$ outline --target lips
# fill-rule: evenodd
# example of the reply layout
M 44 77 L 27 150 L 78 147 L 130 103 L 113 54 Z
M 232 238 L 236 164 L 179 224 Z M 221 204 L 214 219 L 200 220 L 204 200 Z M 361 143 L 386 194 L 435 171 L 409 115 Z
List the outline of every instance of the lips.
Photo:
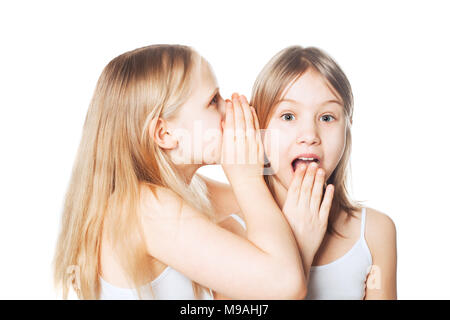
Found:
M 304 163 L 308 166 L 310 163 L 315 162 L 319 164 L 320 164 L 320 158 L 318 155 L 311 153 L 307 153 L 309 154 L 301 154 L 297 156 L 292 160 L 291 165 L 292 166 L 294 173 L 296 169 L 301 163 Z

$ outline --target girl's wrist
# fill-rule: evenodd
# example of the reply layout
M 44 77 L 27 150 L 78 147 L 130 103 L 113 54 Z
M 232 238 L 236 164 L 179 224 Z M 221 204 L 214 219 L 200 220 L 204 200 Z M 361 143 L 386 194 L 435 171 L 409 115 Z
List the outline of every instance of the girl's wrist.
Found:
M 228 179 L 231 185 L 234 190 L 239 190 L 243 188 L 247 189 L 252 186 L 265 184 L 265 182 L 262 175 L 251 175 L 247 176 L 244 176 L 232 178 Z
M 257 183 L 264 182 L 263 170 L 258 170 L 253 168 L 249 169 L 239 168 L 239 170 L 234 170 L 236 168 L 223 166 L 223 170 L 228 179 L 231 184 L 250 183 Z M 239 165 L 234 165 L 237 166 Z
M 314 259 L 316 252 L 311 252 L 311 250 L 307 250 L 305 247 L 305 245 L 306 241 L 298 237 L 297 236 L 294 231 L 294 233 L 295 239 L 299 250 L 300 252 L 305 265 L 307 265 L 311 266 L 312 263 Z

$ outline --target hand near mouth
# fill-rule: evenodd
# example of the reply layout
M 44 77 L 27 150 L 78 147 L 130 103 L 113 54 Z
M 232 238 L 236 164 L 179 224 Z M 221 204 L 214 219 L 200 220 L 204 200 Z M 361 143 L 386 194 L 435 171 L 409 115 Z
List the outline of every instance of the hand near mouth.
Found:
M 232 101 L 226 101 L 226 113 L 223 138 L 221 163 L 224 171 L 232 185 L 238 185 L 249 180 L 257 180 L 263 182 L 264 149 L 259 131 L 259 122 L 255 110 L 248 103 L 246 98 L 237 94 L 233 94 Z
M 324 196 L 322 201 L 322 195 L 324 190 L 325 172 L 322 168 L 318 168 L 317 163 L 313 162 L 308 165 L 302 164 L 296 168 L 294 175 L 288 190 L 286 200 L 282 210 L 295 236 L 297 243 L 302 255 L 306 279 L 309 279 L 309 271 L 316 253 L 321 244 L 327 228 L 328 218 L 332 202 L 334 191 L 334 185 L 327 185 Z

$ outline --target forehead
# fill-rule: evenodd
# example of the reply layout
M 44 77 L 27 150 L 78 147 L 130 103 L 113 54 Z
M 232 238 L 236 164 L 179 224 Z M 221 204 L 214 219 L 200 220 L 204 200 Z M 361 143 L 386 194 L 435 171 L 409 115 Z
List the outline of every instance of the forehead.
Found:
M 318 72 L 310 68 L 299 77 L 291 82 L 284 91 L 282 96 L 282 100 L 290 100 L 295 101 L 301 104 L 319 104 L 329 100 L 336 100 L 341 101 L 340 97 L 334 91 L 326 79 Z
M 211 66 L 205 59 L 201 58 L 198 64 L 197 65 L 197 74 L 199 78 L 200 76 L 199 82 L 207 86 L 210 86 L 217 87 L 217 80 Z
M 203 59 L 197 60 L 192 70 L 192 74 L 190 87 L 191 87 L 189 96 L 185 104 L 188 108 L 187 109 L 197 108 L 201 108 L 203 105 L 208 103 L 208 99 L 211 94 L 216 90 L 217 86 L 217 82 L 215 76 L 210 67 L 208 63 Z

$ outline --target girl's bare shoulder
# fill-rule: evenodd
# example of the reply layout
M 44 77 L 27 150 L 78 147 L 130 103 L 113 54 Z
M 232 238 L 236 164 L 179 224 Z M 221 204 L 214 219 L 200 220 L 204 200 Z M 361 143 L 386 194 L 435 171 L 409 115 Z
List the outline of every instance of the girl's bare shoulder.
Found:
M 395 225 L 392 219 L 386 214 L 382 212 L 369 207 L 365 207 L 366 211 L 365 228 L 365 234 L 366 238 L 378 238 L 382 232 L 385 236 L 388 232 L 389 233 L 395 232 Z M 358 209 L 360 210 L 353 211 L 353 216 L 348 215 L 343 211 L 341 212 L 336 225 L 339 229 L 345 233 L 351 233 L 356 235 L 360 233 L 360 229 L 362 221 L 362 208 Z
M 169 214 L 179 214 L 181 210 L 183 203 L 183 199 L 177 194 L 173 191 L 168 188 L 158 186 L 142 184 L 140 187 L 140 208 L 145 215 L 155 217 L 162 215 L 166 216 Z
M 366 207 L 366 233 L 368 237 L 372 237 L 379 238 L 387 235 L 391 235 L 396 232 L 395 222 L 387 214 L 372 208 Z
M 394 222 L 387 214 L 372 208 L 366 207 L 366 221 L 365 234 L 368 245 L 373 255 L 375 255 L 393 247 L 396 243 L 396 227 Z

